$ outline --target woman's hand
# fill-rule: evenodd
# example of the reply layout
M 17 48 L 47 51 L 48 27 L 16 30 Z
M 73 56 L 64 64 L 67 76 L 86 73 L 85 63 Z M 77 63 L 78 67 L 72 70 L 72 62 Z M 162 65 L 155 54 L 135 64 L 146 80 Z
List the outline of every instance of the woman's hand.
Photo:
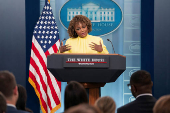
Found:
M 62 53 L 66 51 L 69 51 L 71 48 L 72 47 L 68 45 L 64 45 L 63 47 L 63 42 L 61 40 L 61 45 L 59 49 L 60 49 L 60 53 Z
M 95 50 L 99 52 L 102 52 L 103 50 L 102 45 L 100 40 L 100 45 L 95 44 L 97 43 L 91 42 L 93 44 L 89 44 L 90 46 L 89 47 L 93 50 Z

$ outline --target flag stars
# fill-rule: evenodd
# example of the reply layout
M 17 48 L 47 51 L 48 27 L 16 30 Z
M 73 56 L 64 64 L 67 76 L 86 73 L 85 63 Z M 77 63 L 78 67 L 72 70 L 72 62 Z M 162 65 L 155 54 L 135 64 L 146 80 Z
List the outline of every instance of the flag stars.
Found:
M 47 39 L 48 39 L 48 36 L 44 37 Z
M 56 36 L 52 37 L 55 39 L 56 39 Z
M 50 20 L 49 22 L 48 20 L 48 24 L 51 24 Z
M 44 45 L 43 48 L 46 48 L 46 45 Z
M 42 24 L 43 24 L 43 21 L 39 22 Z
M 47 6 L 47 11 L 49 8 L 49 6 Z
M 45 34 L 45 31 L 41 32 L 44 34 Z
M 47 29 L 50 29 L 50 26 L 47 26 Z
M 51 31 L 50 34 L 53 34 L 53 31 Z
M 37 29 L 39 27 L 36 25 L 35 29 Z
M 51 18 L 51 16 L 49 16 L 49 21 Z
M 57 31 L 55 31 L 54 34 L 57 34 Z
M 47 24 L 47 21 L 45 21 L 44 24 Z
M 35 33 L 37 33 L 35 29 L 34 32 Z
M 52 39 L 52 38 L 51 34 L 49 38 Z
M 46 26 L 42 27 L 45 29 L 46 29 Z
M 51 43 L 50 39 L 48 43 L 51 44 Z
M 52 24 L 55 24 L 54 20 L 53 22 L 52 20 Z
M 41 29 L 42 29 L 42 26 L 38 27 Z
M 44 6 L 43 10 L 40 17 L 39 18 L 39 22 L 38 20 L 36 27 L 35 25 L 34 32 L 36 34 L 34 34 L 37 40 L 41 46 L 44 51 L 46 51 L 51 45 L 52 43 L 53 45 L 53 41 L 58 41 L 55 39 L 58 39 L 58 28 L 55 21 L 55 17 L 53 16 L 52 9 L 50 6 L 49 1 L 48 3 L 49 5 L 46 4 L 46 6 Z
M 49 34 L 49 31 L 45 32 L 48 34 Z
M 44 39 L 44 36 L 42 34 L 41 38 Z

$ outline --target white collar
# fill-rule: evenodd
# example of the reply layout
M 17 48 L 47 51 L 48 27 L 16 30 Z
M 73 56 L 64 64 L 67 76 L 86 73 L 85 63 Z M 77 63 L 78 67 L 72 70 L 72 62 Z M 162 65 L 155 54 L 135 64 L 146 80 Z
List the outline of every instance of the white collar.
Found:
M 136 97 L 136 99 L 141 96 L 152 96 L 152 94 L 148 93 L 143 93 L 145 94 L 141 94 Z
M 12 104 L 7 104 L 7 106 L 10 106 L 16 108 L 16 106 Z

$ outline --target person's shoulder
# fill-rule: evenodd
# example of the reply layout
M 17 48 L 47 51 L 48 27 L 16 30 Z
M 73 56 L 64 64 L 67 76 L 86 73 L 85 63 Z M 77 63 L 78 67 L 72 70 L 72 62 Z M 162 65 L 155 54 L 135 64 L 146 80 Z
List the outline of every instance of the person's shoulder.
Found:
M 127 110 L 132 108 L 130 107 L 134 107 L 136 102 L 134 101 L 131 102 L 122 106 L 118 108 L 118 112 L 120 110 Z

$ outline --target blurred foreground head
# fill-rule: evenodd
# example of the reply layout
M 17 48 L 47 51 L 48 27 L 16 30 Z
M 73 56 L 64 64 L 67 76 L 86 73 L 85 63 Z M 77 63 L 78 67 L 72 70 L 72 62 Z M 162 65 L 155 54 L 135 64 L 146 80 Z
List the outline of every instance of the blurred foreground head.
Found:
M 72 82 L 69 82 L 67 86 L 66 86 L 64 98 L 64 104 L 65 110 L 73 106 L 84 103 L 88 103 L 88 99 L 86 91 L 82 84 L 79 84 L 81 83 L 74 81 L 70 81 Z
M 99 107 L 99 109 L 101 112 L 102 113 L 115 113 L 116 107 L 115 101 L 110 97 L 109 96 L 106 96 L 102 97 L 96 100 L 95 105 L 98 109 Z
M 65 113 L 101 113 L 97 108 L 88 104 L 82 104 L 72 107 L 69 108 L 69 109 L 64 112 Z
M 157 100 L 157 101 L 153 109 L 153 113 L 170 113 L 170 95 L 166 95 L 161 97 Z
M 6 104 L 6 100 L 4 95 L 0 92 L 0 113 L 5 113 L 6 111 L 6 106 L 7 108 Z

